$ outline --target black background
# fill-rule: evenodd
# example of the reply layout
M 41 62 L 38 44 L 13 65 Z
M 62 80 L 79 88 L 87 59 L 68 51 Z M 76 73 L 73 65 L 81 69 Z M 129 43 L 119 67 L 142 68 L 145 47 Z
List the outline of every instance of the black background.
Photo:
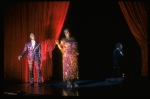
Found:
M 141 52 L 140 47 L 134 37 L 130 30 L 130 29 L 124 17 L 119 5 L 117 1 L 115 2 L 109 2 L 111 1 L 103 2 L 75 2 L 71 1 L 68 10 L 66 17 L 61 34 L 60 35 L 59 40 L 60 40 L 65 37 L 63 31 L 66 27 L 70 29 L 71 36 L 75 38 L 78 43 L 78 47 L 80 55 L 78 56 L 79 68 L 79 76 L 80 80 L 83 79 L 103 79 L 109 77 L 111 77 L 111 73 L 113 66 L 113 52 L 115 48 L 116 43 L 120 42 L 123 46 L 123 51 L 124 55 L 122 63 L 125 71 L 125 75 L 126 77 L 133 76 L 139 76 L 141 72 Z M 60 51 L 57 46 L 56 46 L 54 50 L 53 51 L 53 74 L 52 79 L 55 80 L 62 80 L 62 55 Z

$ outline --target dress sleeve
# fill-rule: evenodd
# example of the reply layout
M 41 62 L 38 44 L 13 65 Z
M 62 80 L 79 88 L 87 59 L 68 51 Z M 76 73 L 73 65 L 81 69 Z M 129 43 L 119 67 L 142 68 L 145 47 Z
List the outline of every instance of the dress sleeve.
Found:
M 60 44 L 59 48 L 63 54 L 63 50 L 64 42 L 63 38 L 60 42 Z

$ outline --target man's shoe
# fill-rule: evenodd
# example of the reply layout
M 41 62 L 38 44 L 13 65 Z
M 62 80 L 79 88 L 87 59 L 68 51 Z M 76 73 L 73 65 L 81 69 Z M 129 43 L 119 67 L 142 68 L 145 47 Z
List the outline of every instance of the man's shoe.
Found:
M 30 83 L 31 86 L 34 86 L 34 83 Z
M 43 84 L 42 83 L 38 83 L 39 86 L 43 86 Z

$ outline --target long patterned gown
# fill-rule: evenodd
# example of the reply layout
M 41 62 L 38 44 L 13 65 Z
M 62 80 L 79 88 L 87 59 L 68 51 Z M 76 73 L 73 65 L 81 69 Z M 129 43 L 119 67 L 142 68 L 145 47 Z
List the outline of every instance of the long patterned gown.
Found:
M 62 54 L 63 60 L 62 59 L 63 67 L 63 81 L 77 79 L 79 79 L 78 70 L 78 62 L 77 55 L 76 55 L 78 51 L 77 47 L 77 43 L 74 38 L 70 38 L 69 40 L 65 39 L 62 39 L 62 45 L 61 43 L 63 50 Z

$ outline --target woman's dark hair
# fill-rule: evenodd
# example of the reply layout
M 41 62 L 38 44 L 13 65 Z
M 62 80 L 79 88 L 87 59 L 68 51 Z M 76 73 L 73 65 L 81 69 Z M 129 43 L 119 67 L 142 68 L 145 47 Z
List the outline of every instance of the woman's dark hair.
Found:
M 71 31 L 67 28 L 65 29 L 64 28 L 64 32 L 66 30 L 69 32 Z

